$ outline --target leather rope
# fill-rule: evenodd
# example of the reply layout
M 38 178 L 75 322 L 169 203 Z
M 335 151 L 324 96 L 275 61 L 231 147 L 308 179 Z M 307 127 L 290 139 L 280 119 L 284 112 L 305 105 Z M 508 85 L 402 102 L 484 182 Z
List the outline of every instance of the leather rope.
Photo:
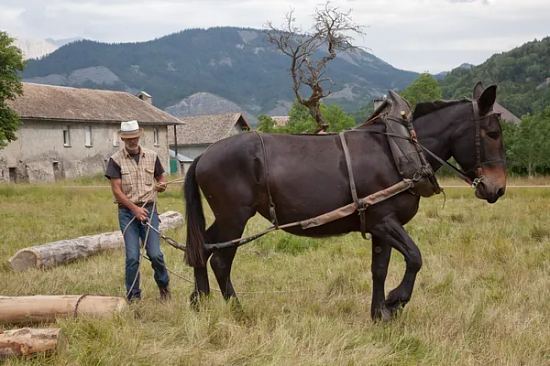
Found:
M 77 300 L 75 305 L 74 312 L 73 311 L 74 318 L 77 318 L 78 312 L 78 308 L 81 302 L 84 298 L 88 296 L 88 294 L 82 294 Z

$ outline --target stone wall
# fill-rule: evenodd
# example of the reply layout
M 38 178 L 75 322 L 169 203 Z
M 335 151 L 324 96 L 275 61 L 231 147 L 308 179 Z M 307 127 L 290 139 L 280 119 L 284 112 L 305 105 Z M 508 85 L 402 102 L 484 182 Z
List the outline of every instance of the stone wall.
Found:
M 18 139 L 12 142 L 0 151 L 0 182 L 51 182 L 61 179 L 96 175 L 104 172 L 108 158 L 123 145 L 118 136 L 119 123 L 108 124 L 90 123 L 70 123 L 43 121 L 24 120 L 17 134 Z M 169 172 L 168 139 L 167 126 L 155 127 L 144 125 L 144 135 L 141 141 L 142 146 L 157 152 L 165 169 Z M 153 144 L 154 128 L 158 128 L 158 144 Z M 91 144 L 86 144 L 86 137 L 87 132 L 91 131 Z M 69 131 L 69 142 L 64 135 L 64 129 Z

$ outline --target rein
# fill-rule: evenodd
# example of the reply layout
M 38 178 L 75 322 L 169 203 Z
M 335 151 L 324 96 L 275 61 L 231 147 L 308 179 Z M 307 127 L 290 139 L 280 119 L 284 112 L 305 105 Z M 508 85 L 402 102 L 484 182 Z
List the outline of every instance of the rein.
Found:
M 489 160 L 481 161 L 481 122 L 494 113 L 487 114 L 482 117 L 478 117 L 479 113 L 479 107 L 476 101 L 472 100 L 471 102 L 473 114 L 472 123 L 473 121 L 474 127 L 475 166 L 466 171 L 441 158 L 418 141 L 415 135 L 411 134 L 410 138 L 401 135 L 384 132 L 364 130 L 372 133 L 381 134 L 396 138 L 404 139 L 419 146 L 434 159 L 442 165 L 446 165 L 452 169 L 454 173 L 474 189 L 484 180 L 483 171 L 482 169 L 484 165 L 504 161 L 500 159 L 496 160 Z M 476 177 L 472 180 L 468 175 L 469 172 L 473 172 Z

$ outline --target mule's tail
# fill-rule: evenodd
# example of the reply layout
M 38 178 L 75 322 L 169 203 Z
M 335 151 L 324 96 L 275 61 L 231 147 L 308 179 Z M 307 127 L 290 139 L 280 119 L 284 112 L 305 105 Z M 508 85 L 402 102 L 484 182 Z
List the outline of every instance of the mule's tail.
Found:
M 186 211 L 187 233 L 186 254 L 185 256 L 187 264 L 192 267 L 205 267 L 204 254 L 205 219 L 201 200 L 200 191 L 196 180 L 195 173 L 196 166 L 200 158 L 200 155 L 192 163 L 185 177 L 184 192 Z

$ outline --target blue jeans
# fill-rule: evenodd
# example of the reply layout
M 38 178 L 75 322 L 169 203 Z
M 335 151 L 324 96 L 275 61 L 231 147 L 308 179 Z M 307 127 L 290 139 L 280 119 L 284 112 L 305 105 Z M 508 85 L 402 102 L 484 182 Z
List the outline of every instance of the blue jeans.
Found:
M 154 273 L 154 278 L 159 288 L 164 288 L 168 287 L 169 281 L 168 273 L 164 262 L 164 258 L 160 248 L 160 241 L 159 234 L 137 220 L 133 220 L 127 228 L 128 223 L 134 218 L 134 214 L 128 209 L 124 207 L 119 207 L 118 215 L 120 228 L 124 235 L 126 259 L 125 264 L 125 282 L 128 300 L 141 297 L 139 272 L 140 254 L 140 242 L 144 243 L 148 229 L 150 229 L 147 237 L 147 241 L 145 245 L 146 253 L 150 259 Z M 151 210 L 154 208 L 152 203 L 145 206 L 149 213 L 151 225 L 157 229 L 159 225 L 159 220 L 156 208 L 151 217 Z

